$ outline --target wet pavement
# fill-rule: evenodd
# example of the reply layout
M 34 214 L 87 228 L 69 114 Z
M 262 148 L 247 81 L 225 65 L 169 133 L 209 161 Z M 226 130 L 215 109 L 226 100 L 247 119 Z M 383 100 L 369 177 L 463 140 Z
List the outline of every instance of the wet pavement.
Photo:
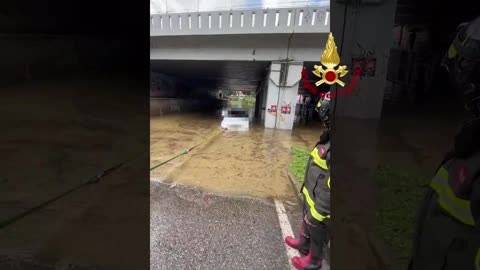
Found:
M 275 207 L 273 200 L 265 200 L 229 197 L 216 195 L 193 188 L 178 185 L 172 186 L 152 181 L 151 190 L 151 270 L 176 269 L 240 269 L 250 270 L 259 269 L 290 269 Z M 285 208 L 295 232 L 299 230 L 300 210 L 297 204 L 285 204 Z

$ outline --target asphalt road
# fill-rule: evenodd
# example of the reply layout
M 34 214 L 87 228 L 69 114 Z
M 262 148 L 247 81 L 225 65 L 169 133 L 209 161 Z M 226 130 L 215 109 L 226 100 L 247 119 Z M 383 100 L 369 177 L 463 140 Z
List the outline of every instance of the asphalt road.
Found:
M 157 182 L 152 182 L 151 189 L 151 270 L 176 269 L 241 269 L 247 270 L 262 269 L 286 270 L 291 268 L 279 223 L 274 201 L 244 198 L 237 198 L 216 195 L 192 188 L 178 185 L 172 186 Z M 283 202 L 290 223 L 295 234 L 298 232 L 301 218 L 301 211 L 298 203 Z

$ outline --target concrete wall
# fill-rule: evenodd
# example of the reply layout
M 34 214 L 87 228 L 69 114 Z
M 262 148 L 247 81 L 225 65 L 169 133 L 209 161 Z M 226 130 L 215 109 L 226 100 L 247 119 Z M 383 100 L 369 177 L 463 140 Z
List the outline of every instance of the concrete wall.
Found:
M 150 116 L 161 116 L 173 113 L 193 112 L 204 111 L 202 112 L 217 110 L 222 107 L 222 102 L 218 100 L 212 99 L 191 99 L 169 98 L 160 98 L 150 97 Z
M 192 83 L 188 78 L 186 79 L 173 76 L 161 73 L 154 72 L 150 72 L 150 97 L 169 98 L 192 99 L 216 99 L 217 97 L 218 91 L 215 91 L 215 86 L 210 85 L 206 84 L 196 84 Z
M 314 34 L 274 34 L 224 35 L 200 36 L 175 36 L 151 37 L 150 59 L 167 60 L 217 60 L 250 61 L 274 61 L 287 58 L 287 51 L 289 58 L 298 61 L 313 61 L 318 62 L 322 53 L 328 36 L 327 33 L 318 33 Z
M 150 116 L 158 116 L 172 113 L 201 111 L 211 111 L 220 108 L 222 104 L 220 100 L 217 99 L 216 95 L 212 95 L 210 89 L 206 89 L 201 86 L 193 87 L 182 80 L 178 78 L 164 74 L 153 72 L 151 72 L 150 79 Z
M 177 98 L 182 97 L 182 93 L 183 93 L 189 90 L 188 86 L 180 80 L 174 77 L 159 73 L 151 72 L 150 75 L 150 96 L 152 97 L 173 98 Z
M 165 115 L 171 113 L 176 113 L 180 112 L 185 111 L 189 104 L 187 103 L 192 103 L 192 101 L 171 98 L 150 98 L 150 115 L 153 116 L 160 116 Z
M 386 0 L 382 3 L 377 5 L 361 5 L 355 9 L 349 4 L 347 11 L 347 18 L 345 28 L 345 38 L 341 55 L 341 64 L 346 64 L 350 70 L 349 76 L 353 75 L 352 64 L 352 56 L 363 54 L 362 49 L 356 45 L 359 43 L 364 49 L 373 51 L 376 58 L 376 71 L 374 77 L 363 77 L 349 95 L 343 96 L 339 98 L 337 106 L 337 115 L 342 116 L 369 119 L 379 119 L 382 109 L 383 99 L 386 83 L 386 78 L 390 49 L 392 45 L 392 32 L 396 7 L 396 0 Z M 340 53 L 343 22 L 343 12 L 332 17 L 332 30 Z M 339 10 L 344 10 L 345 5 L 331 1 L 332 9 Z

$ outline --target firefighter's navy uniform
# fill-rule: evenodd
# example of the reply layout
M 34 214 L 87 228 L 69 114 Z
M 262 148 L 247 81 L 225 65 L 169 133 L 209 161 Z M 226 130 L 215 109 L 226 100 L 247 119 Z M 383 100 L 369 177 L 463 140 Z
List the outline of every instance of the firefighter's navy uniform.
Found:
M 307 164 L 304 179 L 304 184 L 300 191 L 303 195 L 304 199 L 304 207 L 303 205 L 304 217 L 302 227 L 300 233 L 300 237 L 296 239 L 290 236 L 286 237 L 285 241 L 287 245 L 300 251 L 305 256 L 292 258 L 292 265 L 297 269 L 309 269 L 313 270 L 321 268 L 324 257 L 324 250 L 329 238 L 330 210 L 330 174 L 329 170 L 330 160 L 330 147 L 329 132 L 328 130 L 321 136 L 320 140 L 310 154 Z
M 329 112 L 329 107 L 330 97 L 325 97 L 317 105 L 319 116 L 322 121 L 325 131 L 320 135 L 320 140 L 313 149 L 307 163 L 304 179 L 304 184 L 300 191 L 303 195 L 304 199 L 304 205 L 303 207 L 304 215 L 302 227 L 298 238 L 296 239 L 291 236 L 285 237 L 285 243 L 289 246 L 298 250 L 305 256 L 300 257 L 296 256 L 292 258 L 292 264 L 296 269 L 305 270 L 313 270 L 321 268 L 324 257 L 324 250 L 329 238 L 330 210 L 330 132 L 329 125 L 330 121 Z
M 330 141 L 319 143 L 310 154 L 304 179 L 305 179 L 302 191 L 304 198 L 305 219 L 308 224 L 304 230 L 307 229 L 311 240 L 312 261 L 320 260 L 324 257 L 323 249 L 328 241 L 328 226 L 330 223 L 330 174 L 329 170 L 330 156 Z

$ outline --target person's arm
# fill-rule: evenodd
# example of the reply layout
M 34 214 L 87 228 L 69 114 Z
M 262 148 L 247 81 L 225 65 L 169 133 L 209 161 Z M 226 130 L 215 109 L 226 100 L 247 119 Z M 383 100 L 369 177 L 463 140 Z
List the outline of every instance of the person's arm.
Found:
M 315 208 L 317 218 L 314 218 L 311 212 L 308 213 L 307 218 L 311 223 L 314 219 L 328 223 L 330 219 L 328 216 L 330 215 L 330 190 L 327 185 L 328 180 L 329 176 L 329 172 L 317 166 L 315 171 L 316 173 L 314 177 L 316 182 L 314 190 L 312 190 L 313 195 L 312 199 L 314 203 L 314 210 Z
M 310 166 L 311 166 L 312 157 L 310 156 L 309 155 L 309 159 L 308 159 L 304 175 L 304 180 L 300 189 L 300 193 L 304 194 L 303 193 L 303 189 L 305 185 L 305 183 L 307 180 L 307 178 Z

